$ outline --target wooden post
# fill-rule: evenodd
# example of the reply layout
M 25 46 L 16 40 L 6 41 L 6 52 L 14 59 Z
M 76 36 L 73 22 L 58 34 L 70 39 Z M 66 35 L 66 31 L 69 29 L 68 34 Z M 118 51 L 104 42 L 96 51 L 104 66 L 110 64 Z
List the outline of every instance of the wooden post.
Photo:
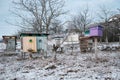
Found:
M 94 37 L 95 49 L 95 54 L 97 58 L 97 44 L 98 40 L 97 42 L 97 37 Z
M 71 48 L 72 49 L 71 56 L 73 53 L 73 40 L 71 36 L 72 45 Z
M 119 45 L 120 43 L 120 34 L 119 36 Z

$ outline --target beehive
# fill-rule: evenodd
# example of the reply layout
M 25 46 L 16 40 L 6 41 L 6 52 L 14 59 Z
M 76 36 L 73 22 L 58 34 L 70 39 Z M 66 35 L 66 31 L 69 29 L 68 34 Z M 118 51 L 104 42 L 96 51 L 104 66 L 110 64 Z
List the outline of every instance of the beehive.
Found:
M 84 33 L 85 36 L 90 36 L 90 30 L 86 30 Z
M 20 37 L 21 36 L 22 43 L 21 41 L 22 45 L 22 48 L 23 52 L 31 52 L 29 51 L 34 52 L 39 52 L 40 50 L 44 50 L 46 53 L 47 49 L 47 36 L 48 34 L 32 33 L 21 33 Z
M 16 38 L 18 37 L 14 36 L 3 36 L 4 43 L 6 44 L 6 51 L 15 51 L 16 49 Z
M 36 37 L 37 43 L 37 49 L 38 51 L 42 50 L 46 51 L 47 49 L 47 37 L 42 35 L 41 37 Z
M 92 36 L 101 37 L 103 34 L 103 27 L 101 26 L 94 26 L 96 27 L 91 27 L 90 30 L 90 36 Z
M 82 52 L 91 51 L 92 49 L 93 44 L 92 46 L 92 41 L 91 37 L 86 36 L 88 37 L 85 36 L 83 37 L 79 37 L 80 43 L 80 51 Z
M 27 51 L 32 50 L 32 52 L 37 52 L 36 43 L 36 37 L 27 36 L 22 38 L 23 46 L 23 51 L 25 52 L 29 52 Z

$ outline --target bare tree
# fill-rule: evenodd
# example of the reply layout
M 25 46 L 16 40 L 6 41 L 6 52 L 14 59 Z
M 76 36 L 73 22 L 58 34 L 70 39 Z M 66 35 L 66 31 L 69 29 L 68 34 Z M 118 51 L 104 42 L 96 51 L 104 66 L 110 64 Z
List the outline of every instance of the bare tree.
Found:
M 51 28 L 52 33 L 59 33 L 63 32 L 63 26 L 60 20 L 55 20 L 52 24 L 50 30 Z
M 64 10 L 63 12 L 64 2 L 63 0 L 19 0 L 17 1 L 13 1 L 14 5 L 15 3 L 14 11 L 11 12 L 13 13 L 21 19 L 21 22 L 17 22 L 17 26 L 20 26 L 21 28 L 30 30 L 41 33 L 44 32 L 49 33 L 49 29 L 51 24 L 53 20 L 57 18 L 61 15 L 66 13 Z
M 108 37 L 109 23 L 109 18 L 113 15 L 111 10 L 108 8 L 107 9 L 104 5 L 100 7 L 100 10 L 98 15 L 101 21 L 104 22 L 104 32 L 105 36 L 105 40 L 108 44 Z
M 115 14 L 114 16 L 110 17 L 109 21 L 110 27 L 109 33 L 110 31 L 113 36 L 111 36 L 110 40 L 110 42 L 112 38 L 112 41 L 118 41 L 119 40 L 119 36 L 118 36 L 120 33 L 120 13 Z M 119 9 L 118 8 L 118 10 L 119 10 Z
M 84 11 L 79 12 L 79 14 L 78 15 L 73 17 L 72 20 L 73 23 L 72 23 L 75 28 L 79 29 L 80 33 L 81 32 L 86 30 L 86 26 L 92 22 L 92 17 L 90 13 L 89 14 L 89 10 L 88 7 L 83 10 Z

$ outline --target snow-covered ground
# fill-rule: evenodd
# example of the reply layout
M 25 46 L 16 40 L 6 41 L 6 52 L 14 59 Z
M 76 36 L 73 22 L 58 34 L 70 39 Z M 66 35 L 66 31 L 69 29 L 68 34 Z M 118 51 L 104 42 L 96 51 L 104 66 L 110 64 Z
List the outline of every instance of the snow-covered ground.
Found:
M 83 53 L 77 52 L 77 51 L 71 54 L 71 51 L 66 51 L 65 53 L 57 54 L 57 60 L 55 61 L 53 60 L 52 53 L 50 54 L 51 56 L 45 59 L 44 59 L 39 56 L 33 59 L 29 59 L 21 60 L 18 55 L 1 55 L 4 53 L 0 53 L 0 80 L 120 80 L 120 51 L 99 51 L 98 50 L 97 55 L 94 53 Z M 36 54 L 39 55 L 41 54 Z

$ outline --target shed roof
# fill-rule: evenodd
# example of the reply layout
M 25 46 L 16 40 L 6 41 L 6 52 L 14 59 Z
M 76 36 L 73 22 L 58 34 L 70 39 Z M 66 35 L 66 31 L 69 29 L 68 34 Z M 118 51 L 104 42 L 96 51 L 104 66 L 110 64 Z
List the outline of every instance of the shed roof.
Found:
M 109 18 L 111 19 L 115 19 L 116 17 L 116 19 L 120 18 L 120 14 L 117 14 Z
M 99 27 L 104 28 L 100 25 L 97 25 L 93 26 L 88 27 L 90 28 Z
M 21 33 L 20 36 L 48 36 L 50 34 L 43 33 L 39 33 L 31 32 L 27 33 L 29 32 L 23 32 L 25 33 Z

